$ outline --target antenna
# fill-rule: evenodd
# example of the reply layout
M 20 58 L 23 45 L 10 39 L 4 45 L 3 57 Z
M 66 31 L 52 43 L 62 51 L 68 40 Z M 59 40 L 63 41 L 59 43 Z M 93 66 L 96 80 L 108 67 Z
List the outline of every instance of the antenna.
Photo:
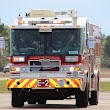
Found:
M 28 17 L 30 16 L 30 13 L 26 13 L 25 16 Z
M 18 20 L 22 20 L 23 18 L 22 19 L 20 12 L 20 8 L 19 10 L 19 14 L 17 18 Z
M 27 12 L 25 16 L 28 17 L 28 13 Z
M 19 10 L 19 17 L 20 15 L 20 8 Z

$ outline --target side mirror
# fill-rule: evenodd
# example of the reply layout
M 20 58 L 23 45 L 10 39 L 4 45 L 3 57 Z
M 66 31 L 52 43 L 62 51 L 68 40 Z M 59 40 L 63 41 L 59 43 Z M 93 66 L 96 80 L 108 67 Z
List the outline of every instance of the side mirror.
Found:
M 0 37 L 0 49 L 5 49 L 5 41 L 4 37 Z
M 92 49 L 93 48 L 95 47 L 94 37 L 93 36 L 89 36 L 91 37 L 88 37 L 88 48 Z
M 5 41 L 4 37 L 0 37 L 0 43 L 1 55 L 4 56 L 4 54 L 3 49 L 4 51 L 6 46 L 5 45 Z

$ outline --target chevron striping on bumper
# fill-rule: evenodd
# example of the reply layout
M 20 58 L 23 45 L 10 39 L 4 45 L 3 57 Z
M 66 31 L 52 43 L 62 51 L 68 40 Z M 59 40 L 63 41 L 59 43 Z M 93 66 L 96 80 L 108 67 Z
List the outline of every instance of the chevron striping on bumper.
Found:
M 24 88 L 28 88 L 29 84 L 31 83 L 33 79 L 29 79 L 27 83 L 22 87 Z
M 30 80 L 28 79 L 24 79 L 24 80 L 19 86 L 20 88 L 24 88 L 22 87 Z
M 44 88 L 80 88 L 81 86 L 81 84 L 80 79 L 66 78 L 50 78 L 49 81 L 49 86 L 47 87 Z M 42 87 L 37 87 L 37 79 L 8 79 L 7 82 L 7 87 L 10 88 L 40 88 Z M 64 82 L 64 85 L 61 85 L 60 87 L 59 82 L 61 80 L 65 81 Z
M 76 86 L 76 87 L 80 87 L 79 81 L 77 80 L 72 79 L 72 80 Z
M 38 81 L 34 80 L 32 85 L 31 88 L 36 88 L 37 84 L 37 82 Z
M 50 81 L 53 85 L 55 88 L 57 86 L 58 88 L 57 84 L 58 86 L 57 79 L 50 79 Z
M 16 88 L 20 88 L 20 87 L 22 83 L 24 80 L 25 79 L 21 79 L 19 80 L 20 84 L 20 85 L 16 85 Z
M 29 87 L 35 88 L 37 85 L 37 80 L 35 79 L 33 79 L 29 85 L 28 87 L 31 88 Z
M 67 81 L 71 82 L 70 81 L 72 80 L 68 79 L 69 80 L 65 79 L 64 78 L 65 83 L 64 87 L 66 88 L 73 87 L 71 84 L 67 85 Z
M 7 84 L 7 86 L 10 87 L 11 87 L 11 85 L 15 83 L 12 83 L 16 80 L 14 79 L 13 79 L 9 81 L 8 79 Z

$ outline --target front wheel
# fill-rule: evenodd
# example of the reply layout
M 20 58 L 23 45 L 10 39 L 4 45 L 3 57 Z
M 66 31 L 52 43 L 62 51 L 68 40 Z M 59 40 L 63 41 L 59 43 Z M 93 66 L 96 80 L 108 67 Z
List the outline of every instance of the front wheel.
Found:
M 46 104 L 46 100 L 42 100 L 42 99 L 38 101 L 38 104 Z
M 89 104 L 92 105 L 97 105 L 98 103 L 98 91 L 91 91 L 91 98 L 89 100 Z
M 79 107 L 85 107 L 85 109 L 88 105 L 88 86 L 86 85 L 85 91 L 79 91 L 76 96 L 76 106 Z
M 15 91 L 12 91 L 12 100 L 11 105 L 14 107 L 23 107 L 24 105 L 24 103 L 23 96 L 19 96 L 19 93 Z

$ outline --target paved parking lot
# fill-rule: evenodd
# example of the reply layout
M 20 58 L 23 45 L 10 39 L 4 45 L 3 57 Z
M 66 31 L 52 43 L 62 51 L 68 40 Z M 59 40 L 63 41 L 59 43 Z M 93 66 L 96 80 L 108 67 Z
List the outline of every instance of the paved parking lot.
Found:
M 46 110 L 48 109 L 53 110 L 51 109 L 56 110 L 66 109 L 64 110 L 70 109 L 74 110 L 78 109 L 76 106 L 75 105 L 75 101 L 74 99 L 66 100 L 62 100 L 58 101 L 60 100 L 50 101 L 52 100 L 47 101 L 47 104 L 45 105 L 37 105 L 39 104 L 33 105 L 28 105 L 26 102 L 24 108 L 15 108 L 11 107 L 11 94 L 0 94 L 0 110 L 12 110 L 10 109 L 15 110 L 25 110 L 23 109 L 28 110 L 30 109 L 31 110 L 35 109 L 40 110 Z M 87 107 L 86 110 L 105 110 L 110 110 L 110 92 L 100 92 L 99 95 L 99 103 L 98 105 L 90 106 L 90 105 Z M 78 108 L 82 110 L 85 110 L 85 109 L 85 108 Z

